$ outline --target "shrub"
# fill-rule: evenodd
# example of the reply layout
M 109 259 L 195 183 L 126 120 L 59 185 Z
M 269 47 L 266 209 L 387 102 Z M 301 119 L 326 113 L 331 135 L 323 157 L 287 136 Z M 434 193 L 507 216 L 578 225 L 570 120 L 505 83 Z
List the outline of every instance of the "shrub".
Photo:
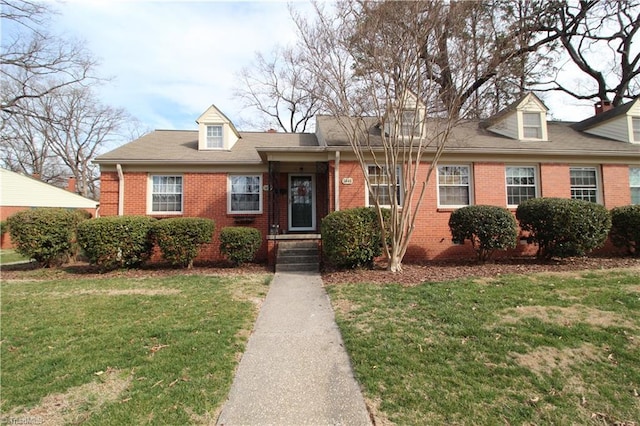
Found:
M 484 205 L 475 205 L 458 209 L 451 214 L 449 222 L 450 229 L 454 242 L 462 243 L 466 240 L 470 240 L 479 261 L 487 261 L 496 249 L 502 250 L 515 247 L 518 233 L 516 220 L 509 210 L 501 207 Z
M 8 226 L 6 221 L 0 221 L 0 237 L 4 235 L 4 234 L 8 232 Z
M 202 244 L 211 242 L 215 226 L 213 220 L 202 218 L 195 218 L 181 217 L 177 218 L 164 219 L 154 222 L 152 228 L 152 234 L 153 240 L 159 247 L 162 253 L 163 258 L 170 262 L 172 265 L 191 268 L 194 260 L 198 253 L 199 249 Z
M 256 254 L 262 243 L 262 237 L 260 232 L 256 228 L 242 227 L 226 227 L 221 230 L 220 237 L 220 252 L 227 257 L 227 259 L 237 266 L 254 260 Z
M 640 204 L 620 207 L 611 209 L 611 218 L 612 224 L 610 232 L 610 236 L 611 240 L 616 247 L 625 248 L 630 255 L 640 256 Z
M 112 269 L 120 267 L 136 267 L 150 257 L 153 246 L 150 236 L 151 227 L 155 219 L 143 216 L 119 216 L 117 217 L 106 217 L 83 221 L 78 228 L 78 241 L 90 263 L 97 265 L 103 269 Z
M 322 220 L 321 229 L 323 252 L 329 262 L 340 268 L 371 267 L 374 259 L 382 254 L 382 235 L 376 210 L 375 208 L 360 207 L 333 212 L 328 215 Z M 388 218 L 389 210 L 383 210 L 383 214 Z
M 70 258 L 72 247 L 72 243 L 77 222 L 77 216 L 73 211 L 57 208 L 38 208 L 18 212 L 8 218 L 7 222 L 12 241 L 16 247 L 16 251 L 24 256 L 34 259 L 43 267 L 59 266 Z
M 528 200 L 520 204 L 516 212 L 516 217 L 519 221 L 521 229 L 530 233 L 528 242 L 538 243 L 538 258 L 564 257 L 582 255 L 600 246 L 605 242 L 611 223 L 610 215 L 604 206 L 590 202 L 581 200 L 553 198 L 537 198 Z

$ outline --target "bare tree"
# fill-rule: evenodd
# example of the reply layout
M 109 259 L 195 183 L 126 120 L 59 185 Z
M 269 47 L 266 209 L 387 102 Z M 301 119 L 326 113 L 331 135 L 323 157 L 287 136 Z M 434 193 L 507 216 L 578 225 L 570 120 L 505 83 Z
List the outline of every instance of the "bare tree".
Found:
M 0 62 L 0 96 L 1 128 L 10 116 L 20 115 L 35 117 L 38 113 L 30 109 L 29 99 L 36 99 L 47 95 L 58 89 L 79 84 L 94 79 L 91 75 L 95 62 L 80 42 L 60 39 L 47 31 L 46 24 L 53 11 L 45 4 L 27 0 L 0 0 L 0 18 L 5 29 L 1 43 Z
M 239 74 L 240 81 L 235 91 L 235 96 L 243 101 L 246 107 L 257 109 L 267 119 L 262 123 L 249 123 L 255 126 L 260 124 L 267 128 L 275 127 L 285 132 L 304 132 L 310 130 L 313 124 L 313 120 L 321 105 L 315 97 L 315 87 L 317 83 L 308 72 L 300 66 L 301 58 L 301 53 L 294 48 L 277 46 L 268 59 L 261 53 L 256 53 L 254 63 L 242 69 Z
M 573 3 L 562 3 L 558 10 L 553 30 L 560 39 L 563 50 L 556 52 L 556 61 L 562 64 L 554 68 L 552 79 L 540 82 L 537 91 L 560 91 L 568 94 L 577 99 L 610 101 L 615 106 L 640 95 L 640 50 L 633 44 L 640 28 L 640 2 L 636 0 L 621 0 L 601 1 L 592 0 Z M 586 84 L 576 84 L 575 74 L 570 80 L 563 80 L 562 76 L 570 67 L 577 68 L 587 79 Z
M 383 232 L 384 249 L 388 262 L 388 269 L 395 272 L 402 271 L 402 260 L 408 248 L 425 192 L 447 141 L 451 129 L 458 119 L 443 113 L 449 106 L 439 93 L 439 86 L 431 80 L 421 55 L 424 39 L 434 31 L 428 20 L 412 19 L 425 12 L 418 3 L 398 3 L 394 11 L 387 9 L 365 21 L 359 18 L 360 9 L 351 3 L 343 3 L 332 14 L 316 6 L 317 14 L 315 22 L 309 22 L 299 16 L 295 17 L 301 35 L 301 46 L 306 53 L 302 63 L 318 82 L 317 95 L 324 107 L 343 130 L 359 163 L 368 188 L 370 202 L 376 207 Z M 390 208 L 389 220 L 384 219 L 382 208 Z M 369 37 L 353 36 L 365 32 Z M 434 2 L 433 7 L 441 7 Z

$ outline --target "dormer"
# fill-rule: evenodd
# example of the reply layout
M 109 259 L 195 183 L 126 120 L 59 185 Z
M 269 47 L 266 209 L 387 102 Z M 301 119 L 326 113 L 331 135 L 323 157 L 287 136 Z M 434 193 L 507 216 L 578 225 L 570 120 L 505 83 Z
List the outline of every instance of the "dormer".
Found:
M 599 106 L 600 102 L 596 105 L 596 115 L 573 125 L 574 129 L 593 135 L 628 143 L 640 144 L 640 98 L 636 99 L 614 108 L 606 110 Z
M 402 99 L 397 100 L 392 110 L 385 115 L 385 120 L 384 129 L 385 133 L 391 136 L 395 136 L 395 132 L 399 132 L 397 136 L 401 138 L 420 137 L 424 136 L 424 125 L 426 113 L 426 106 L 412 93 L 407 91 Z M 398 104 L 403 106 L 397 109 Z
M 547 124 L 547 113 L 548 109 L 540 99 L 534 94 L 530 92 L 482 123 L 482 127 L 486 128 L 488 131 L 521 141 L 548 141 Z
M 215 105 L 211 105 L 196 121 L 199 131 L 198 146 L 198 150 L 230 150 L 240 137 L 238 132 L 233 124 Z

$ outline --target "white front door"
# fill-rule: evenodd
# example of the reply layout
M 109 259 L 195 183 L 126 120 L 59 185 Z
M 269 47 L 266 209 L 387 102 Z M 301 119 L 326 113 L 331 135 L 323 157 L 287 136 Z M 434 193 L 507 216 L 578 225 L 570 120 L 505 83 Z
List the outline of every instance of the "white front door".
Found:
M 316 229 L 315 192 L 315 179 L 313 174 L 289 174 L 289 181 L 288 224 L 290 231 L 310 231 Z

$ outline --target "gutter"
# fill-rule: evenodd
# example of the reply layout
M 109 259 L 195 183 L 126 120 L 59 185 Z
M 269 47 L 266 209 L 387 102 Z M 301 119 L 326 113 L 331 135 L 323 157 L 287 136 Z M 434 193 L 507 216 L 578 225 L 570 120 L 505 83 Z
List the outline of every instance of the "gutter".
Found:
M 124 216 L 124 177 L 122 169 L 121 164 L 117 163 L 116 167 L 118 175 L 118 216 Z
M 340 151 L 335 151 L 334 170 L 334 211 L 339 211 L 340 209 L 339 201 L 340 181 L 340 155 L 341 157 Z

